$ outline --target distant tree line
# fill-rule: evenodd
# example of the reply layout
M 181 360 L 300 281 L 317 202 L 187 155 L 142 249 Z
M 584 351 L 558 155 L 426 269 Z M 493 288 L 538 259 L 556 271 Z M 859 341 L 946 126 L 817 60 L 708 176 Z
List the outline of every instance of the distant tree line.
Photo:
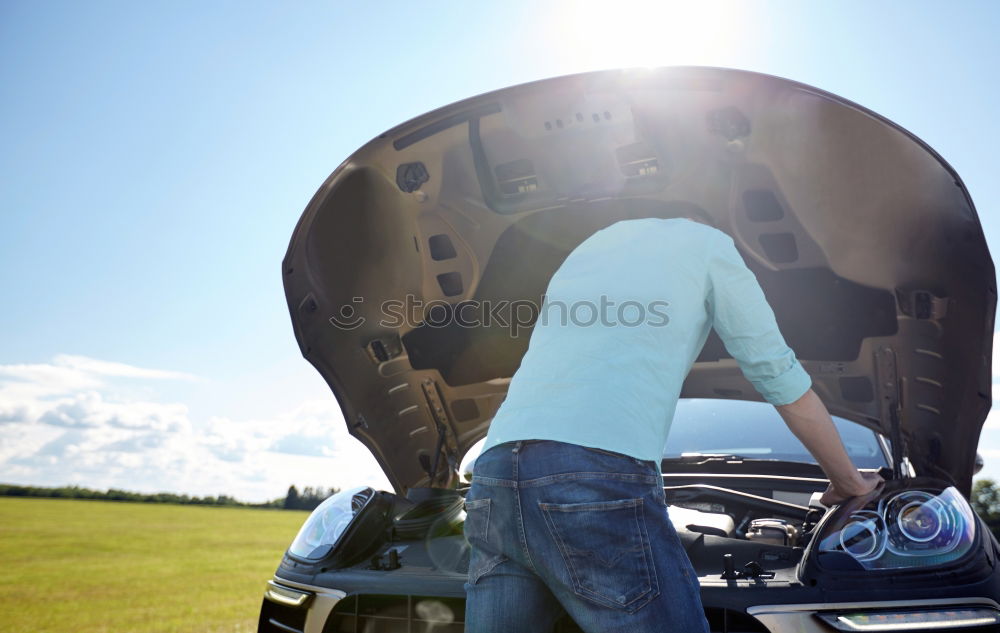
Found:
M 184 494 L 166 493 L 145 494 L 117 489 L 97 490 L 76 486 L 46 487 L 0 484 L 0 496 L 72 499 L 146 503 L 167 503 L 187 505 L 195 505 L 309 510 L 313 509 L 329 496 L 337 492 L 337 487 L 328 489 L 307 487 L 300 493 L 294 485 L 289 488 L 287 496 L 262 503 L 252 503 L 242 502 L 228 495 L 198 497 Z
M 103 491 L 74 486 L 52 487 L 24 486 L 0 483 L 0 496 L 75 499 L 149 503 L 167 503 L 193 505 L 270 508 L 293 510 L 312 510 L 328 497 L 338 492 L 339 488 L 305 487 L 301 492 L 293 485 L 289 487 L 286 496 L 261 503 L 245 503 L 227 495 L 199 497 L 172 493 L 161 493 L 147 494 L 114 489 Z M 971 504 L 975 512 L 982 517 L 993 533 L 1000 539 L 1000 487 L 992 478 L 974 481 L 971 497 Z
M 974 482 L 971 497 L 971 502 L 974 510 L 986 523 L 995 536 L 1000 540 L 1000 488 L 994 480 L 984 478 Z
M 287 509 L 313 510 L 323 501 L 339 491 L 338 487 L 326 489 L 322 488 L 305 487 L 301 494 L 293 484 L 289 488 L 285 498 L 282 500 L 275 500 L 282 502 L 282 508 Z

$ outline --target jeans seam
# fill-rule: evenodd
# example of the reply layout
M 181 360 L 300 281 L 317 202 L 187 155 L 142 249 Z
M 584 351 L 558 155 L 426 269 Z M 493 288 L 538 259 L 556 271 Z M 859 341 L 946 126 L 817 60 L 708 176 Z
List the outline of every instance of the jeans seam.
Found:
M 629 473 L 583 472 L 575 472 L 550 475 L 517 483 L 517 487 L 525 488 L 528 487 L 538 487 L 562 481 L 568 481 L 586 479 L 611 480 L 651 484 L 657 483 L 658 478 L 648 475 Z
M 581 446 L 582 448 L 616 458 L 627 458 L 637 465 L 644 467 L 649 467 L 646 461 L 631 455 L 626 454 L 590 446 Z
M 482 498 L 464 502 L 467 513 L 476 510 L 483 513 L 480 523 L 481 534 L 472 533 L 468 532 L 470 523 L 468 516 L 464 527 L 467 531 L 465 535 L 471 546 L 476 546 L 471 543 L 471 539 L 477 539 L 490 545 L 489 528 L 492 505 L 492 498 Z M 467 575 L 467 582 L 472 585 L 476 585 L 481 578 L 507 559 L 502 553 L 495 555 L 476 568 L 470 566 L 474 559 L 470 559 L 470 565 Z
M 467 580 L 472 585 L 477 584 L 480 579 L 500 564 L 508 560 L 506 556 L 502 554 L 498 554 L 492 558 L 486 563 L 474 571 L 470 570 Z
M 569 513 L 573 512 L 633 508 L 643 503 L 641 498 L 610 501 L 594 502 L 586 502 L 567 504 L 557 504 L 547 503 L 539 501 L 538 504 L 543 510 Z
M 482 508 L 482 511 L 485 511 L 485 516 L 482 522 L 482 535 L 477 535 L 484 543 L 489 543 L 489 524 L 491 512 L 492 501 L 489 497 L 485 499 L 477 500 L 485 503 L 477 503 L 475 500 L 472 507 L 467 506 L 467 513 L 469 509 Z
M 554 539 L 562 557 L 573 584 L 574 592 L 581 584 L 578 579 L 575 568 L 571 563 L 569 556 L 566 550 L 560 533 L 552 521 L 548 511 L 544 508 L 542 503 L 539 502 L 543 517 Z
M 521 488 L 518 481 L 519 475 L 518 469 L 519 465 L 519 453 L 522 443 L 518 442 L 515 448 L 511 451 L 513 463 L 512 464 L 512 472 L 517 511 L 517 520 L 520 544 L 522 548 L 528 566 L 533 572 L 537 572 L 528 549 L 526 539 L 526 534 L 524 526 L 523 511 L 521 501 Z
M 660 594 L 658 579 L 656 572 L 656 563 L 651 542 L 648 535 L 648 531 L 646 525 L 645 514 L 642 503 L 637 508 L 637 513 L 636 518 L 639 525 L 643 542 L 643 553 L 646 559 L 648 579 L 650 590 L 646 595 L 647 599 L 643 605 L 655 598 Z
M 665 509 L 668 508 L 668 504 L 666 500 L 665 491 L 661 479 L 660 485 L 657 486 L 656 494 L 654 495 L 657 502 L 659 506 Z
M 500 479 L 473 475 L 473 482 L 482 485 L 496 487 L 517 488 L 517 482 L 512 480 Z

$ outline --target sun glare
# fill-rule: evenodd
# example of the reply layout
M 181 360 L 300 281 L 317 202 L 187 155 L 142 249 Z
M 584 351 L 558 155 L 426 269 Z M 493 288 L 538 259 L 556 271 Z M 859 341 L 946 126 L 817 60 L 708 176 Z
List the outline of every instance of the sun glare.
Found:
M 733 48 L 733 40 L 740 34 L 741 14 L 739 3 L 651 1 L 644 1 L 616 4 L 590 1 L 570 2 L 551 5 L 549 22 L 555 31 L 551 44 L 554 54 L 582 70 L 627 67 L 653 67 L 671 65 L 720 65 Z

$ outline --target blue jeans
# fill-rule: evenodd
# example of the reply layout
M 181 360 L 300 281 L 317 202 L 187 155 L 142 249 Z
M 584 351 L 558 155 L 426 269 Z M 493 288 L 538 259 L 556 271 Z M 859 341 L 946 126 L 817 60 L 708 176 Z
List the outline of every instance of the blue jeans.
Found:
M 655 463 L 615 453 L 560 442 L 532 440 L 506 443 L 491 448 L 476 460 L 472 485 L 466 497 L 465 535 L 472 549 L 466 589 L 466 632 L 471 633 L 550 633 L 556 620 L 565 612 L 587 633 L 708 632 L 696 574 L 682 547 L 667 512 L 660 473 Z

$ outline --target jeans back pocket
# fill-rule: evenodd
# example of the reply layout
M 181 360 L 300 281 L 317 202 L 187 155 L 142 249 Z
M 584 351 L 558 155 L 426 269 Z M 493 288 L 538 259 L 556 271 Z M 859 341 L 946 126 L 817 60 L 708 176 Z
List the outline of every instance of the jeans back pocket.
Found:
M 482 542 L 488 542 L 489 520 L 491 504 L 491 499 L 487 498 L 483 498 L 478 500 L 466 501 L 464 505 L 466 516 L 464 526 L 464 534 L 466 539 L 471 542 L 478 540 Z
M 652 551 L 645 525 L 642 498 L 595 502 L 562 504 L 539 502 L 548 528 L 560 551 L 576 594 L 597 604 L 630 612 L 636 611 L 659 594 Z
M 470 547 L 470 556 L 467 580 L 469 584 L 475 585 L 481 577 L 508 558 L 500 550 L 499 543 L 494 530 L 491 538 L 490 518 L 492 503 L 490 497 L 465 501 L 466 516 L 463 529 L 465 538 Z

